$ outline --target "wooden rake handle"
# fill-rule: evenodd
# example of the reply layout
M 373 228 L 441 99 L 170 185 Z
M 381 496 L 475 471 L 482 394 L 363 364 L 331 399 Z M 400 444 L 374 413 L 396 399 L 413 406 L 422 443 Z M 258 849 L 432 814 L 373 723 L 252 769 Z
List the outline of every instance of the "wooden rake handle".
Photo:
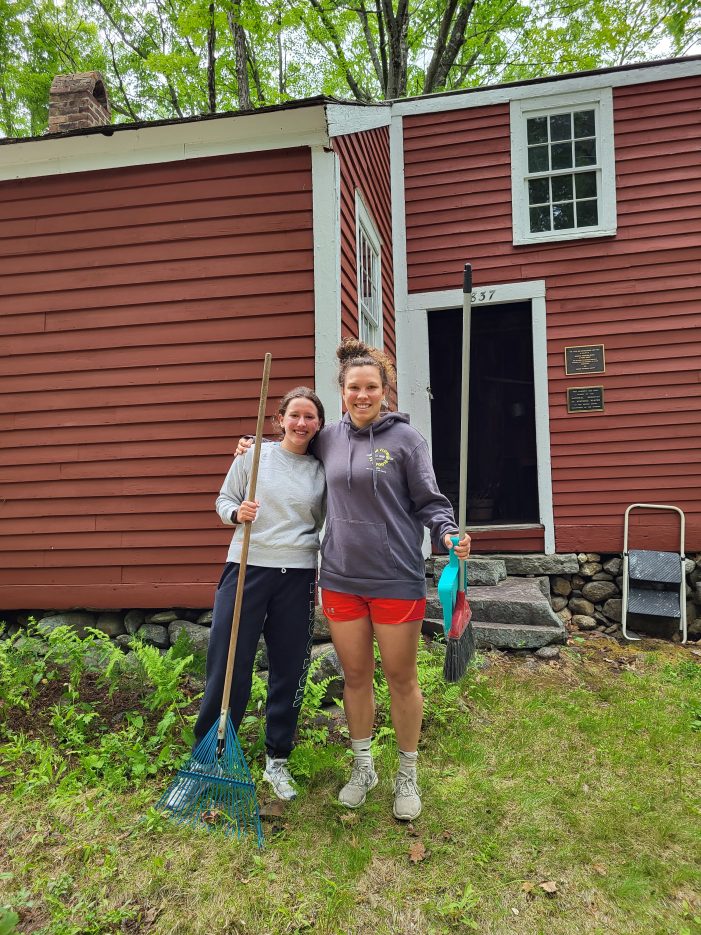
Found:
M 231 631 L 222 701 L 221 713 L 217 735 L 220 748 L 223 744 L 229 707 L 229 701 L 240 621 L 251 531 L 251 522 L 247 520 L 244 524 L 243 537 Z M 265 354 L 256 430 L 255 445 L 247 498 L 250 502 L 255 499 L 258 472 L 272 357 L 270 353 Z

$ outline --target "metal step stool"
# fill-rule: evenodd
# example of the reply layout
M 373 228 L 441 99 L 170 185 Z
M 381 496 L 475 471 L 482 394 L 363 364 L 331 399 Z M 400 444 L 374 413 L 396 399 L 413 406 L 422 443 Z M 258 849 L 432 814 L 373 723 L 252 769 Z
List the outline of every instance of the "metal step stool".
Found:
M 685 517 L 681 509 L 668 505 L 636 503 L 626 509 L 624 517 L 622 612 L 622 633 L 627 640 L 640 640 L 639 636 L 627 632 L 627 613 L 645 614 L 679 620 L 679 628 L 682 633 L 682 644 L 687 642 L 685 559 L 684 549 L 685 527 Z M 636 509 L 645 509 L 677 512 L 680 520 L 680 552 L 669 552 L 649 550 L 628 550 L 629 514 Z

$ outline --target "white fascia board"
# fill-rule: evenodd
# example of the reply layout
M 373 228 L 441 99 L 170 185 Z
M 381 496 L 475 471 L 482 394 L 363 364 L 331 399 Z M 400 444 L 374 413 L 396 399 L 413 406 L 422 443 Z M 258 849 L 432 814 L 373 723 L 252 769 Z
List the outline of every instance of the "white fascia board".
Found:
M 392 110 L 390 104 L 360 106 L 362 105 L 327 104 L 327 123 L 329 137 L 336 137 L 369 130 L 390 125 Z
M 393 102 L 392 107 L 394 115 L 415 115 L 465 109 L 510 102 L 517 100 L 530 100 L 543 96 L 549 96 L 602 88 L 611 88 L 651 83 L 701 75 L 701 60 L 692 60 L 621 71 L 607 72 L 543 82 L 480 89 L 470 92 Z
M 544 280 L 535 280 L 530 281 L 474 287 L 472 295 L 472 305 L 493 305 L 525 301 L 539 297 L 545 297 L 546 289 Z M 462 289 L 454 289 L 431 292 L 413 293 L 408 296 L 406 306 L 410 310 L 444 310 L 461 307 L 463 303 L 463 294 Z
M 312 185 L 313 207 L 315 340 L 315 389 L 324 406 L 327 420 L 341 419 L 341 401 L 336 375 L 336 350 L 341 339 L 341 281 L 340 166 L 338 154 L 319 145 L 312 148 Z
M 116 130 L 108 135 L 101 133 L 19 142 L 0 146 L 0 181 L 170 162 L 195 158 L 329 144 L 324 105 L 315 106 L 255 114 L 237 115 L 209 120 L 179 122 L 162 126 L 146 126 L 135 129 Z

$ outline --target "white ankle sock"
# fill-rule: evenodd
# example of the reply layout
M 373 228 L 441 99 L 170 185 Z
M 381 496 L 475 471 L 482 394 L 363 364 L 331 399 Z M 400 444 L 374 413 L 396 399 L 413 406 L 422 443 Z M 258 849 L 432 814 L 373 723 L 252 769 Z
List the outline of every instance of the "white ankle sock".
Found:
M 418 752 L 406 752 L 399 749 L 399 758 L 400 762 L 399 771 L 407 774 L 415 774 L 418 757 Z
M 373 759 L 371 751 L 371 745 L 372 737 L 358 740 L 351 739 L 351 746 L 353 751 L 355 763 L 373 768 Z

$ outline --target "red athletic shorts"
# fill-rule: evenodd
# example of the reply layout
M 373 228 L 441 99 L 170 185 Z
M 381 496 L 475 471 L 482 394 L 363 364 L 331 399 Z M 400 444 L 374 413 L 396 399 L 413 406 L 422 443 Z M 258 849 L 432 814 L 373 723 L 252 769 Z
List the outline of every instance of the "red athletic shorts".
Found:
M 411 621 L 423 620 L 426 606 L 426 599 L 400 599 L 354 595 L 322 589 L 321 595 L 324 614 L 333 622 L 345 622 L 369 616 L 373 624 L 399 624 Z

